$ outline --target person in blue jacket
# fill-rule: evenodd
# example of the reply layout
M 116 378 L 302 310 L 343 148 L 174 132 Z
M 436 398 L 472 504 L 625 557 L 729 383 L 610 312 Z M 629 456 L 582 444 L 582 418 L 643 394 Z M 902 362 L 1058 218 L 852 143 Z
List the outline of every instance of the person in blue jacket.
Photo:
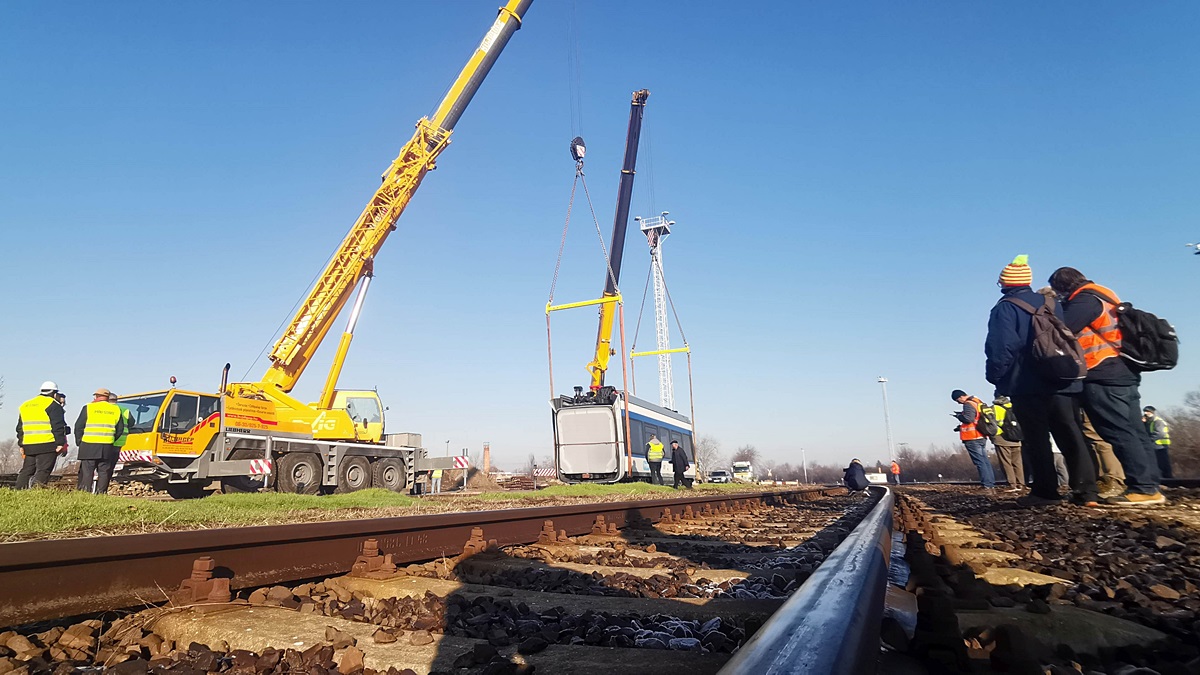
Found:
M 858 491 L 866 489 L 869 485 L 864 468 L 859 459 L 855 458 L 844 471 L 844 476 L 843 481 L 846 487 L 852 491 Z
M 994 396 L 1009 396 L 1024 433 L 1023 445 L 1033 478 L 1030 493 L 1015 500 L 1021 506 L 1043 506 L 1061 503 L 1050 441 L 1051 434 L 1069 466 L 1071 501 L 1078 505 L 1099 506 L 1095 467 L 1081 430 L 1080 396 L 1084 387 L 1081 380 L 1049 380 L 1038 372 L 1032 357 L 1032 314 L 1006 299 L 1017 299 L 1036 309 L 1048 302 L 1053 303 L 1055 315 L 1062 319 L 1062 310 L 1052 295 L 1044 295 L 1032 290 L 1032 272 L 1026 255 L 1019 255 L 1003 269 L 997 282 L 1002 297 L 991 310 L 985 347 L 985 378 L 995 386 Z

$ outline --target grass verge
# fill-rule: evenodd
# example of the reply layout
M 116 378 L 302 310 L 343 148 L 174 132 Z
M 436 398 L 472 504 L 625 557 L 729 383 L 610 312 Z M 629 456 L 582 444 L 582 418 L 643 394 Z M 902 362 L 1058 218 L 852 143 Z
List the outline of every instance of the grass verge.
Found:
M 118 496 L 89 494 L 84 492 L 41 489 L 19 491 L 0 488 L 0 537 L 5 538 L 35 534 L 116 530 L 124 532 L 178 529 L 182 526 L 229 526 L 292 523 L 298 515 L 326 516 L 343 515 L 350 518 L 360 511 L 412 506 L 418 500 L 381 489 L 373 489 L 342 495 L 315 496 L 275 493 L 245 494 L 217 494 L 202 499 L 170 501 L 134 500 Z

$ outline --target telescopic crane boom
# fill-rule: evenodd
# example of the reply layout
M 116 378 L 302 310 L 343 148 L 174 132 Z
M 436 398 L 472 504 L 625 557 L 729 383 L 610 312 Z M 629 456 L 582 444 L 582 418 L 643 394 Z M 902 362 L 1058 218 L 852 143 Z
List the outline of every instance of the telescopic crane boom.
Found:
M 304 414 L 306 409 L 316 412 L 328 410 L 333 403 L 337 384 L 372 269 L 373 260 L 427 173 L 434 168 L 436 159 L 449 143 L 454 127 L 513 33 L 520 28 L 521 20 L 533 0 L 508 0 L 432 116 L 418 121 L 415 132 L 382 177 L 382 182 L 320 276 L 309 294 L 269 354 L 270 366 L 259 382 L 235 385 L 235 390 L 245 394 L 266 396 L 281 406 Z M 287 395 L 294 387 L 336 319 L 361 282 L 359 295 L 315 409 Z
M 609 255 L 609 267 L 606 271 L 603 298 L 611 298 L 617 295 L 634 181 L 640 135 L 645 104 L 650 94 L 648 90 L 643 89 L 633 92 L 622 168 Z M 615 353 L 611 345 L 616 312 L 615 302 L 600 303 L 599 325 L 594 359 L 586 366 L 592 377 L 589 390 L 597 393 L 604 385 L 604 380 L 610 358 Z

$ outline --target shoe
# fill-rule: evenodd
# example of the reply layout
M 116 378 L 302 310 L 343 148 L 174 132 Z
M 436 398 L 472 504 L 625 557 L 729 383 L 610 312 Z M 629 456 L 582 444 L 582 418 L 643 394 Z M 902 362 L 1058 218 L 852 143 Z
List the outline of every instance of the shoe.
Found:
M 1126 492 L 1120 495 L 1109 497 L 1104 500 L 1105 504 L 1115 506 L 1139 507 L 1144 506 L 1165 504 L 1167 500 L 1157 489 L 1156 492 L 1150 495 L 1131 492 Z
M 1025 507 L 1049 506 L 1060 505 L 1063 501 L 1059 498 L 1047 498 L 1032 493 L 1018 498 L 1015 501 L 1018 506 Z
M 1077 506 L 1081 506 L 1091 508 L 1099 507 L 1101 504 L 1098 497 L 1092 497 L 1088 498 L 1076 493 L 1072 493 L 1068 498 L 1070 503 Z

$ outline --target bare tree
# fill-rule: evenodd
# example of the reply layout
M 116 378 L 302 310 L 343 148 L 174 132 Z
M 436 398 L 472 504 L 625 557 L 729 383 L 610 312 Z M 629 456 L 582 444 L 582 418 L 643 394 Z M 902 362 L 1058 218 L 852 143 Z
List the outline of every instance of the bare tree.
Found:
M 710 435 L 702 435 L 694 443 L 695 462 L 698 472 L 706 473 L 714 470 L 724 468 L 726 463 L 720 452 L 720 442 Z
M 0 440 L 0 473 L 16 473 L 23 462 L 22 456 L 14 438 Z
M 744 461 L 749 462 L 753 465 L 759 464 L 761 459 L 761 455 L 753 445 L 748 444 L 738 447 L 734 452 L 731 461 L 734 462 Z

